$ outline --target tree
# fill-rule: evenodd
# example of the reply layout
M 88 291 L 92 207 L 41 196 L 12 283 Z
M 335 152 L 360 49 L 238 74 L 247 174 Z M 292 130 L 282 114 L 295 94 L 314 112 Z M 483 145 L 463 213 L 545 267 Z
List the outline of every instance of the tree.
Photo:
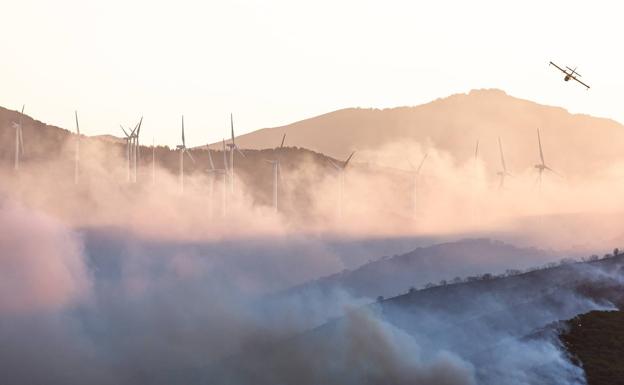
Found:
M 505 273 L 508 276 L 513 276 L 518 275 L 522 273 L 521 270 L 515 269 L 507 269 Z
M 416 288 L 413 286 L 411 286 L 408 291 L 408 293 L 412 293 L 416 292 Z
M 620 249 L 616 248 L 613 250 L 613 255 L 616 256 L 620 255 L 619 254 L 619 250 Z

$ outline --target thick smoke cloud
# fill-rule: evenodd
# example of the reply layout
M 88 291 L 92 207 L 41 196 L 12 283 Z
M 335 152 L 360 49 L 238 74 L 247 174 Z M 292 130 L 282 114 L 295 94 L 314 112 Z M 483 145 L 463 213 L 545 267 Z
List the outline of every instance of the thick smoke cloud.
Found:
M 138 184 L 125 184 L 125 160 L 96 145 L 83 151 L 82 184 L 73 186 L 65 160 L 26 163 L 18 175 L 3 170 L 5 199 L 0 214 L 1 269 L 0 316 L 0 365 L 10 383 L 89 384 L 186 383 L 253 383 L 430 383 L 454 385 L 484 383 L 485 375 L 521 384 L 535 380 L 527 375 L 542 361 L 562 385 L 583 379 L 552 342 L 517 342 L 520 338 L 546 324 L 605 305 L 558 293 L 555 303 L 540 303 L 530 312 L 511 312 L 506 302 L 480 292 L 471 299 L 444 301 L 447 311 L 434 308 L 392 313 L 389 308 L 361 310 L 373 298 L 354 298 L 339 289 L 326 293 L 305 292 L 305 296 L 275 298 L 272 294 L 389 252 L 363 255 L 361 247 L 351 249 L 331 243 L 367 241 L 380 244 L 395 236 L 410 240 L 410 247 L 435 239 L 470 234 L 495 234 L 528 245 L 590 248 L 619 235 L 607 213 L 618 209 L 619 187 L 602 174 L 586 180 L 545 179 L 539 194 L 531 171 L 519 172 L 502 191 L 480 162 L 457 162 L 451 155 L 424 144 L 401 143 L 359 153 L 344 175 L 343 206 L 339 216 L 340 175 L 312 159 L 284 171 L 281 188 L 282 209 L 277 213 L 256 198 L 259 187 L 240 174 L 233 194 L 223 180 L 204 173 L 187 174 L 184 194 L 180 194 L 178 177 L 157 166 L 154 186 L 147 168 L 143 170 Z M 472 349 L 486 340 L 490 347 L 500 341 L 513 341 L 500 347 L 504 353 L 484 366 Z M 483 328 L 474 327 L 474 336 L 461 336 L 457 325 L 491 314 L 503 314 Z M 418 180 L 407 171 L 427 153 L 428 159 Z M 299 207 L 294 196 L 300 194 L 304 185 L 306 207 Z M 583 201 L 600 196 L 590 205 L 579 206 Z M 329 340 L 323 337 L 327 327 L 333 328 Z M 514 304 L 529 297 L 519 292 Z M 313 329 L 329 321 L 329 326 Z
M 592 251 L 622 236 L 614 224 L 621 207 L 618 197 L 623 191 L 620 182 L 621 164 L 616 163 L 582 175 L 561 175 L 545 172 L 540 186 L 537 182 L 537 173 L 531 164 L 514 164 L 510 158 L 507 164 L 513 176 L 507 177 L 503 188 L 499 188 L 499 179 L 492 167 L 478 159 L 460 160 L 430 143 L 399 142 L 357 152 L 345 172 L 341 198 L 341 176 L 325 158 L 308 154 L 292 162 L 296 150 L 249 152 L 248 159 L 236 155 L 237 174 L 233 193 L 229 180 L 221 175 L 204 172 L 209 167 L 205 150 L 195 150 L 196 157 L 207 164 L 194 165 L 194 172 L 187 171 L 183 196 L 180 192 L 179 176 L 157 164 L 154 170 L 156 184 L 152 184 L 151 158 L 144 148 L 138 175 L 139 184 L 126 184 L 127 167 L 121 145 L 117 152 L 97 140 L 83 143 L 80 186 L 73 186 L 73 155 L 74 141 L 69 139 L 61 158 L 24 163 L 22 171 L 18 175 L 7 169 L 2 170 L 3 192 L 29 206 L 61 218 L 73 226 L 118 226 L 155 238 L 177 240 L 233 239 L 300 234 L 322 234 L 344 238 L 437 237 L 480 234 L 524 244 L 563 249 L 573 248 Z M 271 204 L 272 175 L 270 166 L 262 161 L 266 158 L 283 159 L 279 182 L 279 212 L 274 214 Z M 414 172 L 426 153 L 427 158 L 418 177 Z M 219 160 L 222 154 L 214 151 L 213 158 Z
M 68 306 L 89 296 L 90 288 L 90 278 L 82 254 L 82 244 L 66 226 L 48 216 L 37 213 L 10 202 L 0 202 L 0 243 L 2 250 L 0 257 L 0 311 L 5 314 L 15 314 L 52 311 Z

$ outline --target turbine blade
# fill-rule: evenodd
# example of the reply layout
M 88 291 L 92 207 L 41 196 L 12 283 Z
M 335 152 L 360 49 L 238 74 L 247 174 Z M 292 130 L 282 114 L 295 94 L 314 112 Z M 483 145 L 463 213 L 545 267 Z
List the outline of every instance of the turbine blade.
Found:
M 210 165 L 210 169 L 213 170 L 215 170 L 215 168 L 213 160 L 211 155 L 211 151 L 209 147 L 208 148 L 208 156 Z
M 327 159 L 330 164 L 337 170 L 338 170 L 342 169 L 334 162 L 330 159 Z
M 235 144 L 235 139 L 233 123 L 233 115 L 231 112 L 230 116 L 231 126 L 231 138 L 232 144 L 236 145 Z
M 545 166 L 545 169 L 560 177 L 564 177 L 561 174 L 551 168 L 547 166 Z
M 538 141 L 540 156 L 541 161 L 542 165 L 546 165 L 545 164 L 542 147 L 540 134 L 539 127 L 537 130 Z
M 134 137 L 135 133 L 134 135 L 136 129 L 136 125 L 135 127 L 132 131 L 131 129 L 129 136 L 131 137 Z
M 246 158 L 246 156 L 243 151 L 238 148 L 238 146 L 235 146 L 235 148 L 240 155 Z
M 474 156 L 476 161 L 478 157 L 479 143 L 479 139 L 477 139 L 476 144 L 475 151 L 475 155 Z
M 182 124 L 182 136 L 181 134 L 182 139 L 182 143 L 183 147 L 187 147 L 185 146 L 185 142 L 184 125 L 184 118 L 182 114 L 181 126 Z
M 349 162 L 355 153 L 355 151 L 353 151 L 349 156 L 344 163 L 343 168 L 346 168 Z
M 194 164 L 195 163 L 196 163 L 195 159 L 193 157 L 190 152 L 190 151 L 185 148 L 183 151 L 187 154 Z
M 283 148 L 286 136 L 286 133 L 284 133 L 281 141 L 280 148 Z
M 418 167 L 416 171 L 417 176 L 419 174 L 424 163 L 428 156 L 428 152 L 427 154 L 426 152 Z
M 503 173 L 506 173 L 507 171 L 507 170 L 505 162 L 504 155 L 503 151 L 502 144 L 500 137 L 498 138 L 499 148 L 500 154 L 502 167 L 503 169 Z
M 80 133 L 79 122 L 78 120 L 77 111 L 75 111 L 75 116 L 76 128 L 77 134 L 79 137 Z
M 129 136 L 128 133 L 126 131 L 121 124 L 120 127 L 124 133 L 126 137 L 126 140 Z
M 19 133 L 18 138 L 20 149 L 20 154 L 22 155 L 24 154 L 23 137 L 23 120 L 25 104 L 23 104 L 21 111 L 19 122 Z
M 142 115 L 138 124 L 137 137 L 139 136 L 140 131 L 142 124 L 143 117 Z

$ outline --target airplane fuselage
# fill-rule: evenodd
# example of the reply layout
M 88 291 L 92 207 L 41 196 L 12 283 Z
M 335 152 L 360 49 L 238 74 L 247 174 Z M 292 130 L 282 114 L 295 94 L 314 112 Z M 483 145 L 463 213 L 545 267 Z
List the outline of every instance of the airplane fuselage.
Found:
M 570 80 L 571 76 L 570 75 L 566 75 L 564 79 L 565 82 L 566 80 L 566 82 Z

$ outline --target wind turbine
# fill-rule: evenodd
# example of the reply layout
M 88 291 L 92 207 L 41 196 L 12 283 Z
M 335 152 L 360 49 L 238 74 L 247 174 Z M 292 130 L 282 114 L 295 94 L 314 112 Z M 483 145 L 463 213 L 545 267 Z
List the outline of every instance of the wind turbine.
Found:
M 193 162 L 196 163 L 194 159 L 187 148 L 185 144 L 184 123 L 184 119 L 182 114 L 182 121 L 181 132 L 182 144 L 176 147 L 180 152 L 180 184 L 181 192 L 184 193 L 184 154 L 186 153 Z
M 140 131 L 142 124 L 143 117 L 141 117 L 139 122 L 135 129 L 137 131 L 136 132 L 133 136 L 134 141 L 133 160 L 133 165 L 134 169 L 133 176 L 133 182 L 136 183 L 137 181 L 137 168 L 138 160 L 140 159 L 140 155 L 139 150 L 140 152 L 139 137 Z
M 133 145 L 134 131 L 133 129 L 129 134 L 121 124 L 120 127 L 125 135 L 126 143 L 127 166 L 127 181 L 130 182 L 131 178 L 131 157 Z
M 77 111 L 75 111 L 76 133 L 76 137 L 75 158 L 74 181 L 76 185 L 79 183 L 79 174 L 80 170 L 79 166 L 80 158 L 80 132 Z
M 234 193 L 234 150 L 238 151 L 241 156 L 245 157 L 244 154 L 235 143 L 235 139 L 233 123 L 233 116 L 231 113 L 230 117 L 231 123 L 231 143 L 227 144 L 230 154 L 230 162 L 229 167 L 230 175 L 231 193 Z
M 538 171 L 538 179 L 539 187 L 541 190 L 542 176 L 544 170 L 547 170 L 557 175 L 559 175 L 558 173 L 548 166 L 545 163 L 542 146 L 539 128 L 538 127 L 537 132 L 539 149 L 540 157 L 540 163 L 534 166 Z
M 20 115 L 18 124 L 12 124 L 15 128 L 15 149 L 14 168 L 16 171 L 19 170 L 20 156 L 23 156 L 24 151 L 23 142 L 23 134 L 22 129 L 23 117 L 25 105 L 23 105 Z
M 342 205 L 343 207 L 344 173 L 346 168 L 349 162 L 355 153 L 354 150 L 345 161 L 342 165 L 338 165 L 331 160 L 329 160 L 333 167 L 338 171 L 339 175 L 339 208 L 338 206 L 339 214 L 339 219 L 341 219 L 343 214 L 343 210 Z
M 503 188 L 504 184 L 505 177 L 510 176 L 511 176 L 506 167 L 502 145 L 502 143 L 500 137 L 498 139 L 499 149 L 501 160 L 501 167 L 502 167 L 501 171 L 497 172 L 497 174 L 499 177 L 499 189 Z

